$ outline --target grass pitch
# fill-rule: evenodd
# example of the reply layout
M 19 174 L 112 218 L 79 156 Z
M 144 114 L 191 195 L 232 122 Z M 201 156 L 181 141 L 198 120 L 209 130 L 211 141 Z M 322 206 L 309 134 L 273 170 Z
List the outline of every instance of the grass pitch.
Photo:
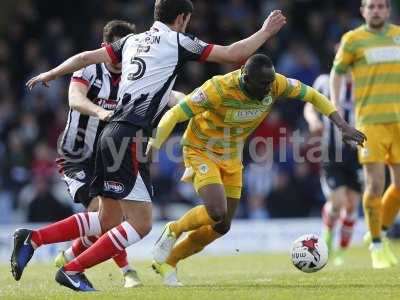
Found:
M 60 286 L 53 280 L 56 269 L 52 265 L 35 264 L 29 265 L 20 281 L 15 283 L 10 273 L 8 265 L 0 265 L 0 299 L 27 299 L 32 300 L 41 299 L 94 299 L 98 300 L 115 299 L 224 299 L 277 299 L 282 300 L 309 299 L 342 299 L 346 300 L 359 299 L 400 299 L 400 266 L 384 270 L 372 270 L 370 266 L 369 251 L 365 248 L 349 249 L 346 264 L 342 267 L 335 267 L 329 264 L 321 271 L 311 274 L 306 274 L 299 271 L 292 266 L 288 254 L 239 254 L 232 256 L 216 257 L 196 256 L 180 264 L 179 277 L 186 286 L 182 288 L 167 288 L 161 285 L 159 277 L 150 268 L 150 262 L 133 262 L 145 285 L 135 289 L 125 289 L 121 287 L 121 275 L 112 262 L 108 262 L 88 271 L 87 275 L 99 292 L 91 293 L 77 293 Z M 393 249 L 400 254 L 400 244 L 396 244 Z

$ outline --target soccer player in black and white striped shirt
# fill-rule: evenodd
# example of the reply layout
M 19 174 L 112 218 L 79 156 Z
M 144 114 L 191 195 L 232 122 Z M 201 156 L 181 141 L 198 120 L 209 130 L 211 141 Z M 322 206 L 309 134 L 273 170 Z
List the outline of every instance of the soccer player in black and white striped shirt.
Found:
M 152 190 L 147 162 L 142 160 L 147 143 L 137 136 L 149 137 L 152 129 L 156 127 L 155 121 L 167 104 L 172 87 L 181 68 L 187 61 L 210 61 L 222 63 L 238 63 L 251 55 L 272 36 L 277 33 L 287 21 L 279 10 L 271 13 L 257 32 L 247 38 L 227 46 L 213 45 L 205 43 L 184 33 L 193 11 L 193 3 L 189 0 L 156 0 L 154 12 L 155 22 L 150 30 L 136 35 L 130 35 L 105 48 L 81 53 L 69 59 L 53 70 L 41 74 L 28 81 L 27 85 L 30 89 L 39 82 L 47 85 L 49 81 L 93 63 L 108 62 L 122 62 L 122 73 L 119 97 L 120 102 L 110 124 L 102 132 L 96 156 L 96 178 L 92 186 L 95 194 L 100 195 L 101 211 L 110 212 L 121 207 L 126 221 L 119 223 L 113 223 L 100 213 L 99 217 L 88 220 L 82 232 L 74 229 L 80 226 L 74 217 L 35 231 L 26 231 L 25 235 L 19 235 L 16 240 L 27 240 L 27 245 L 17 245 L 14 253 L 26 253 L 17 256 L 20 262 L 15 270 L 21 273 L 33 253 L 33 247 L 66 240 L 66 234 L 54 237 L 52 229 L 62 230 L 64 221 L 68 226 L 68 236 L 73 238 L 101 233 L 90 224 L 101 224 L 103 231 L 110 230 L 86 251 L 58 271 L 55 280 L 69 288 L 84 291 L 94 290 L 86 280 L 82 279 L 84 270 L 100 263 L 115 255 L 129 246 L 141 240 L 151 229 L 152 220 L 151 203 Z
M 338 221 L 341 223 L 339 249 L 336 253 L 333 262 L 336 266 L 344 263 L 344 252 L 349 246 L 357 217 L 362 181 L 362 168 L 358 161 L 357 152 L 356 148 L 344 143 L 340 132 L 325 118 L 321 121 L 319 114 L 310 106 L 306 104 L 304 111 L 305 118 L 309 125 L 310 131 L 314 133 L 322 132 L 322 155 L 323 161 L 321 179 L 321 188 L 327 200 L 322 209 L 322 216 L 324 225 L 323 230 L 323 236 L 331 253 L 333 249 L 335 226 Z M 342 85 L 339 101 L 343 117 L 348 124 L 354 124 L 352 86 L 351 76 L 347 76 L 346 83 Z M 321 74 L 315 81 L 313 87 L 320 92 L 328 97 L 330 96 L 329 74 Z
M 60 157 L 57 161 L 58 166 L 72 198 L 76 203 L 81 203 L 90 212 L 98 212 L 99 205 L 97 197 L 92 198 L 89 193 L 89 187 L 94 175 L 95 149 L 101 132 L 112 115 L 117 105 L 117 97 L 121 74 L 121 64 L 101 63 L 88 66 L 77 71 L 72 76 L 69 91 L 69 103 L 70 107 L 67 124 L 59 144 L 58 150 Z M 62 267 L 80 254 L 93 244 L 99 238 L 96 236 L 86 236 L 74 240 L 72 246 L 58 255 L 55 260 L 56 266 Z M 135 25 L 119 20 L 114 20 L 107 23 L 103 29 L 103 44 L 106 45 L 116 41 L 127 35 L 135 32 Z M 125 287 L 133 287 L 140 284 L 137 273 L 129 264 L 126 251 L 122 251 L 117 255 L 112 257 L 123 273 Z M 122 219 L 122 211 L 114 211 L 114 214 Z
M 89 193 L 89 186 L 93 180 L 94 172 L 96 147 L 100 134 L 112 115 L 117 105 L 117 97 L 121 74 L 121 64 L 102 63 L 94 65 L 90 65 L 76 72 L 72 76 L 69 88 L 69 101 L 70 109 L 67 124 L 61 139 L 58 150 L 61 157 L 57 161 L 61 173 L 74 202 L 83 204 L 89 213 L 98 211 L 99 202 L 97 197 L 92 198 Z M 103 45 L 105 46 L 129 34 L 134 33 L 135 25 L 119 20 L 114 20 L 107 23 L 103 30 Z M 73 259 L 93 244 L 99 238 L 96 236 L 76 238 L 70 248 L 60 253 L 55 260 L 56 265 L 61 267 Z M 126 250 L 113 257 L 123 274 L 125 287 L 132 287 L 141 284 L 136 272 L 129 265 Z M 122 211 L 114 210 L 113 215 L 122 217 Z M 173 91 L 172 97 L 178 96 L 178 92 Z M 174 97 L 171 101 L 172 105 L 176 102 Z

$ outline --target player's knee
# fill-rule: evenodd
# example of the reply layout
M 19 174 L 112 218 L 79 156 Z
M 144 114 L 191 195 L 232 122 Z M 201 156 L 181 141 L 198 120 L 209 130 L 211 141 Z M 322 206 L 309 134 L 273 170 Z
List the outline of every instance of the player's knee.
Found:
M 227 213 L 227 208 L 221 207 L 213 207 L 215 208 L 208 209 L 208 213 L 211 219 L 218 223 L 223 221 L 226 217 Z
M 146 223 L 136 224 L 133 226 L 141 238 L 144 238 L 147 234 L 151 232 L 152 228 L 152 223 L 150 222 L 144 222 Z
M 99 210 L 99 201 L 97 197 L 96 197 L 92 199 L 91 199 L 87 208 L 87 211 L 91 212 L 95 212 Z
M 226 222 L 221 222 L 214 225 L 213 228 L 214 231 L 222 235 L 224 235 L 229 232 L 231 226 L 231 222 L 224 221 Z
M 374 180 L 371 180 L 367 183 L 366 188 L 366 190 L 369 195 L 376 196 L 381 196 L 383 192 L 384 188 L 384 183 L 382 180 L 378 179 Z
M 104 213 L 100 215 L 100 222 L 102 230 L 103 234 L 104 233 L 116 226 L 120 224 L 121 222 L 120 218 L 116 218 L 116 216 L 112 214 L 104 214 Z
M 349 198 L 348 197 L 346 204 L 346 211 L 348 214 L 352 214 L 353 212 L 357 210 L 359 201 L 358 198 L 353 198 L 355 199 Z

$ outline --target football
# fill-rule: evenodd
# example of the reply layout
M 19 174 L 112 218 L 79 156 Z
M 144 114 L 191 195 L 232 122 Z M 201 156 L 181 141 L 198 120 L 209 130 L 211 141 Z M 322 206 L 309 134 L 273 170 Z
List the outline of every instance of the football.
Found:
M 328 249 L 325 241 L 318 236 L 314 234 L 306 234 L 296 239 L 293 243 L 291 253 L 292 261 L 295 267 L 304 272 L 309 273 L 315 272 L 323 268 L 327 264 L 328 258 Z

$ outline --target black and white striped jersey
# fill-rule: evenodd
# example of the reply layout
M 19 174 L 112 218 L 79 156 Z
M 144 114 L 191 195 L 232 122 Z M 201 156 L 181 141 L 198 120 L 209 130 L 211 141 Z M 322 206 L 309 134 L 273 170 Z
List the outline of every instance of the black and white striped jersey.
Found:
M 119 102 L 112 121 L 119 122 L 128 122 L 145 129 L 152 129 L 155 121 L 169 101 L 169 95 L 176 79 L 178 73 L 185 62 L 193 60 L 203 61 L 207 59 L 213 46 L 205 43 L 187 34 L 175 32 L 163 23 L 156 21 L 150 30 L 139 34 L 132 34 L 106 47 L 108 53 L 114 64 L 122 61 L 122 73 L 120 87 L 118 96 Z
M 82 161 L 92 159 L 95 153 L 97 141 L 101 132 L 106 124 L 106 122 L 100 120 L 96 117 L 84 115 L 75 110 L 70 109 L 66 126 L 59 145 L 59 151 L 61 156 L 76 161 Z M 87 96 L 89 100 L 107 110 L 114 110 L 117 106 L 117 98 L 120 79 L 120 74 L 111 74 L 104 64 L 98 64 L 96 65 L 90 65 L 72 74 L 71 82 L 78 82 L 88 86 L 88 91 Z
M 341 161 L 343 158 L 343 148 L 350 148 L 350 146 L 343 144 L 341 132 L 332 123 L 328 118 L 323 118 L 324 125 L 323 144 L 324 151 L 328 156 L 330 162 L 337 161 Z M 348 123 L 353 127 L 355 123 L 354 118 L 354 113 L 352 89 L 352 84 L 350 79 L 343 78 L 340 91 L 339 104 L 343 112 L 343 117 L 347 123 Z M 330 98 L 330 78 L 329 74 L 323 74 L 317 77 L 313 85 L 314 88 L 329 98 Z

